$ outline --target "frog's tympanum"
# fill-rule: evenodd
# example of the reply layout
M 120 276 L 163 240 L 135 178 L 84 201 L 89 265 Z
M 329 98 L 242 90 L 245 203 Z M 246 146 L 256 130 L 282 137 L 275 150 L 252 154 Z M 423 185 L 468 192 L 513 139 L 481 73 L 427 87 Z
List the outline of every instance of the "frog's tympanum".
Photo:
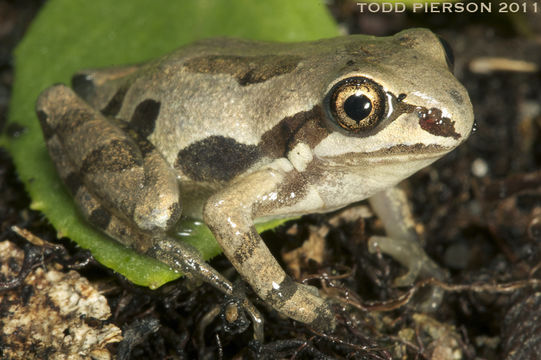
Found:
M 38 99 L 37 110 L 49 152 L 59 173 L 87 220 L 118 242 L 160 260 L 172 268 L 207 281 L 228 294 L 234 294 L 231 283 L 202 260 L 197 250 L 172 238 L 170 231 L 183 215 L 205 221 L 235 268 L 267 304 L 289 317 L 320 329 L 332 329 L 335 323 L 332 309 L 313 287 L 297 283 L 286 274 L 254 228 L 254 223 L 311 213 L 329 212 L 375 195 L 376 213 L 389 213 L 391 220 L 384 221 L 392 237 L 411 237 L 409 223 L 400 224 L 401 210 L 391 210 L 403 201 L 385 200 L 388 188 L 455 148 L 469 136 L 473 121 L 472 107 L 466 91 L 449 70 L 451 55 L 437 36 L 427 30 L 414 29 L 383 38 L 357 35 L 311 42 L 287 44 L 224 39 L 202 40 L 146 64 L 80 72 L 73 77 L 72 88 L 57 84 L 44 91 Z M 243 306 L 257 323 L 257 310 L 245 299 Z

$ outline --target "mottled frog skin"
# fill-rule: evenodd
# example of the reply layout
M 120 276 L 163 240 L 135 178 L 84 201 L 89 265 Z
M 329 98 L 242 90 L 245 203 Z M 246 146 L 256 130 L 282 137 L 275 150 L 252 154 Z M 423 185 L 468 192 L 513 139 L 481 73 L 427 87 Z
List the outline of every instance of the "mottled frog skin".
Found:
M 254 228 L 254 223 L 274 218 L 332 211 L 382 192 L 452 150 L 468 137 L 473 123 L 472 107 L 466 91 L 449 70 L 449 55 L 438 38 L 428 30 L 413 29 L 383 38 L 358 35 L 294 44 L 271 43 L 229 39 L 212 39 L 197 42 L 146 64 L 80 72 L 73 77 L 72 86 L 56 85 L 44 91 L 37 101 L 37 111 L 49 151 L 61 177 L 89 222 L 124 245 L 158 259 L 175 269 L 209 282 L 227 294 L 234 294 L 231 283 L 204 262 L 196 250 L 173 239 L 169 233 L 182 215 L 205 220 L 231 263 L 262 299 L 282 314 L 319 329 L 331 330 L 335 323 L 331 307 L 312 287 L 298 284 L 285 273 Z M 256 310 L 245 298 L 242 304 L 257 324 L 261 324 Z

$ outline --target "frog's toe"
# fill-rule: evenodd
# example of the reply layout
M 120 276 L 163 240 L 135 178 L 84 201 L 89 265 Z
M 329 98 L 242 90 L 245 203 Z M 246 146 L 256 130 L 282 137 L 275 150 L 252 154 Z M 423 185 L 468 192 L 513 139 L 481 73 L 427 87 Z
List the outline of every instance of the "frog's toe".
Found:
M 368 242 L 369 252 L 374 253 L 379 250 L 384 253 L 390 256 L 408 269 L 408 272 L 402 276 L 395 279 L 395 286 L 409 286 L 413 284 L 415 280 L 421 277 L 425 278 L 430 277 L 443 278 L 442 271 L 437 264 L 432 261 L 426 254 L 423 248 L 417 242 L 406 239 L 377 236 L 372 236 Z
M 335 330 L 336 326 L 335 316 L 329 304 L 324 302 L 324 305 L 320 307 L 316 310 L 317 316 L 309 325 L 315 329 L 326 332 L 332 332 Z
M 332 331 L 335 327 L 334 315 L 330 306 L 324 299 L 319 296 L 316 288 L 311 286 L 300 284 L 287 277 L 279 286 L 276 286 L 266 299 L 278 311 L 291 318 L 323 331 Z
M 374 254 L 378 249 L 384 253 L 387 254 L 407 268 L 407 272 L 394 280 L 394 286 L 400 287 L 413 285 L 417 279 L 435 278 L 441 280 L 447 278 L 447 273 L 428 257 L 423 248 L 416 242 L 404 239 L 374 236 L 369 239 L 369 251 Z M 443 299 L 443 290 L 439 288 L 429 288 L 422 291 L 416 298 L 418 300 L 416 307 L 418 311 L 432 311 L 436 310 Z
M 398 287 L 404 287 L 413 285 L 415 281 L 419 278 L 420 268 L 417 266 L 413 266 L 415 267 L 410 267 L 406 273 L 400 276 L 396 277 L 393 281 L 393 286 Z

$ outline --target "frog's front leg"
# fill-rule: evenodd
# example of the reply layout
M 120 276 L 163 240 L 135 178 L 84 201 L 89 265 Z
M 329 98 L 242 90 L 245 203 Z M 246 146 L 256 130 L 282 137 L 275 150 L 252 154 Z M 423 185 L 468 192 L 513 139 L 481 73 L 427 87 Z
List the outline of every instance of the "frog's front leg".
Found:
M 270 252 L 268 248 L 254 227 L 254 219 L 268 214 L 271 210 L 285 205 L 285 199 L 290 198 L 291 188 L 286 185 L 295 178 L 293 169 L 289 172 L 280 169 L 280 160 L 277 160 L 274 168 L 266 168 L 242 177 L 209 199 L 204 208 L 204 219 L 223 249 L 225 254 L 244 279 L 250 284 L 257 294 L 275 309 L 289 317 L 322 330 L 332 330 L 335 325 L 334 316 L 328 303 L 316 294 L 313 288 L 297 283 L 287 275 Z M 290 188 L 287 192 L 282 189 Z
M 403 190 L 395 186 L 374 195 L 370 199 L 371 206 L 381 220 L 387 233 L 387 237 L 374 236 L 369 239 L 369 251 L 373 253 L 379 249 L 403 265 L 408 269 L 407 273 L 400 277 L 396 278 L 394 282 L 396 286 L 411 286 L 416 279 L 433 277 L 441 280 L 445 278 L 446 274 L 425 252 L 421 246 L 418 234 L 415 229 L 415 224 L 407 198 Z M 443 292 L 435 287 L 419 306 L 423 310 L 433 310 L 442 300 Z

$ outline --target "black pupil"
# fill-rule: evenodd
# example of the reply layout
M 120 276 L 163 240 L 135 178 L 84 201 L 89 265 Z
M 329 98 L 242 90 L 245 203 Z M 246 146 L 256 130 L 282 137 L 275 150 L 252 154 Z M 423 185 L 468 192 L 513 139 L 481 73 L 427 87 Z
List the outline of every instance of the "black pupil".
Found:
M 348 97 L 345 102 L 343 106 L 344 110 L 348 117 L 358 122 L 370 115 L 372 109 L 372 105 L 368 97 L 362 94 L 358 94 Z

